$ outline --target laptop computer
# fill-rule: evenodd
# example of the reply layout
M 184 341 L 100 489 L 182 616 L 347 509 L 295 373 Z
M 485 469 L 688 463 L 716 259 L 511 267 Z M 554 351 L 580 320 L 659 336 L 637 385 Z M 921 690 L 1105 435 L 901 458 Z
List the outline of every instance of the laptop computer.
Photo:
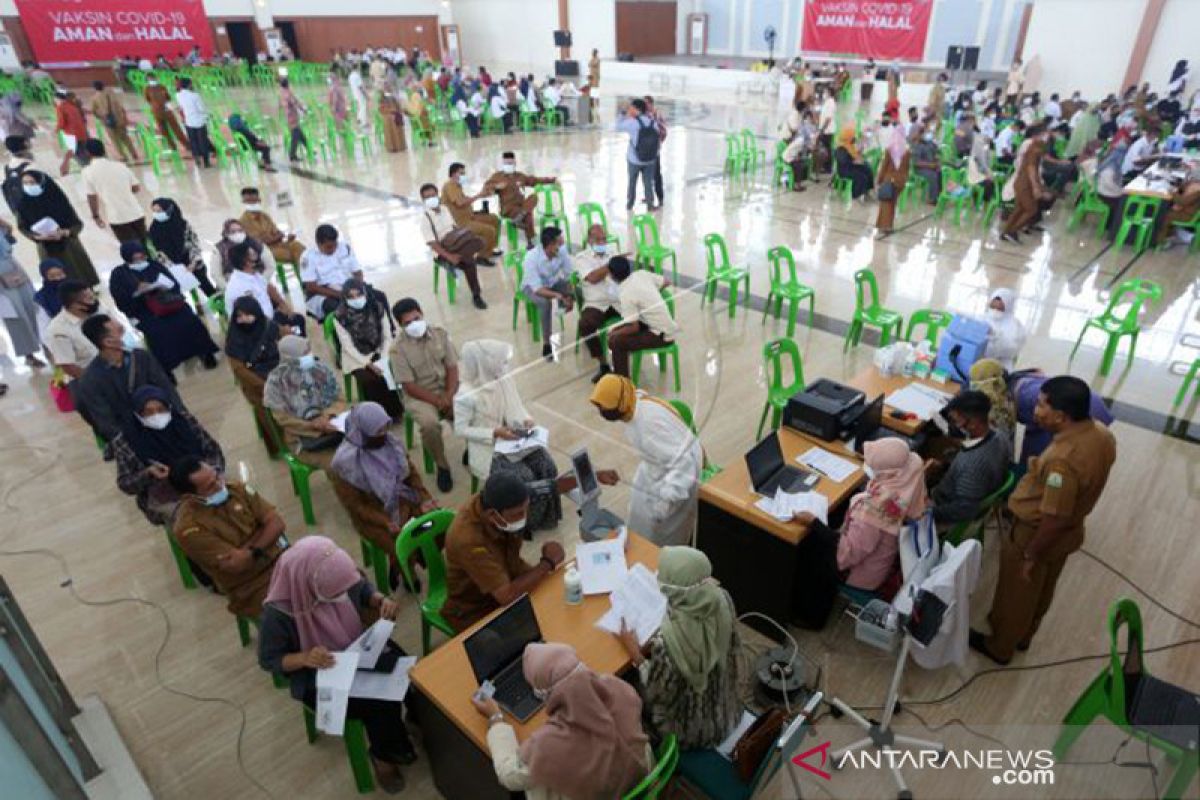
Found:
M 745 454 L 745 459 L 755 492 L 764 496 L 774 496 L 777 490 L 781 489 L 788 493 L 795 493 L 811 489 L 819 479 L 818 475 L 785 463 L 778 435 L 774 431 Z
M 866 406 L 861 414 L 849 430 L 849 439 L 853 440 L 854 449 L 857 454 L 862 455 L 865 443 L 885 438 L 896 438 L 902 440 L 912 450 L 916 450 L 914 444 L 916 440 L 882 425 L 884 402 L 884 395 L 880 394 L 876 399 Z
M 494 698 L 501 707 L 520 722 L 528 720 L 544 704 L 534 694 L 524 676 L 522 668 L 522 655 L 527 644 L 542 641 L 542 636 L 529 595 L 525 594 L 501 611 L 499 615 L 464 640 L 464 647 L 478 683 L 490 680 L 495 687 Z

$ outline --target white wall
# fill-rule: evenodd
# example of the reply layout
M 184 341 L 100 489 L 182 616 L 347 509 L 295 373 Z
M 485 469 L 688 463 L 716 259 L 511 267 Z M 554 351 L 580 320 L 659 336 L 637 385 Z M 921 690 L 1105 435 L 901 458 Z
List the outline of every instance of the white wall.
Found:
M 598 49 L 602 59 L 614 59 L 616 55 L 616 15 L 615 0 L 571 0 L 569 7 L 569 23 L 573 38 L 572 58 L 580 62 L 581 77 L 586 77 L 587 62 L 590 58 L 592 49 Z
M 494 74 L 510 70 L 533 73 L 539 76 L 551 74 L 559 50 L 553 46 L 553 31 L 557 28 L 558 12 L 556 0 L 453 0 L 452 7 L 455 22 L 459 27 L 464 64 L 471 66 L 484 65 Z
M 1119 90 L 1143 16 L 1146 0 L 1035 0 L 1024 46 L 1024 58 L 1027 63 L 1036 54 L 1043 69 L 1039 88 L 1047 97 L 1051 92 L 1069 93 L 1077 89 L 1087 98 L 1098 98 Z
M 450 9 L 442 4 L 441 0 L 355 0 L 344 5 L 318 0 L 266 0 L 267 10 L 274 16 L 287 18 L 292 17 L 347 16 L 438 15 L 443 23 L 449 21 Z M 253 10 L 253 0 L 204 0 L 205 8 L 209 16 L 250 16 Z M 13 0 L 1 0 L 7 3 Z
M 1163 92 L 1176 62 L 1181 59 L 1188 59 L 1192 77 L 1186 90 L 1187 97 L 1200 86 L 1200 45 L 1197 41 L 1197 33 L 1200 29 L 1200 3 L 1193 0 L 1167 0 L 1152 44 L 1142 74 L 1142 81 L 1149 81 L 1155 91 Z

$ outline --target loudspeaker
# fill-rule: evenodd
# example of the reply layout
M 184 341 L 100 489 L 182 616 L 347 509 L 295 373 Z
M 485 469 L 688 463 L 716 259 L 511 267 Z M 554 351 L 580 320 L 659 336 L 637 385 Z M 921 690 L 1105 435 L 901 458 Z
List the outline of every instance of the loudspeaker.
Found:
M 617 60 L 620 62 L 634 62 L 634 54 L 626 52 L 624 53 L 619 52 L 617 55 Z
M 572 37 L 570 31 L 554 31 L 553 35 L 554 39 L 554 45 L 557 47 L 572 47 Z
M 962 68 L 963 60 L 963 46 L 949 46 L 945 66 L 947 71 L 957 70 Z
M 555 60 L 555 77 L 578 77 L 580 74 L 580 66 L 578 60 Z
M 978 67 L 978 63 L 980 52 L 980 47 L 976 46 L 969 46 L 965 48 L 963 59 L 963 69 L 967 71 L 975 71 Z

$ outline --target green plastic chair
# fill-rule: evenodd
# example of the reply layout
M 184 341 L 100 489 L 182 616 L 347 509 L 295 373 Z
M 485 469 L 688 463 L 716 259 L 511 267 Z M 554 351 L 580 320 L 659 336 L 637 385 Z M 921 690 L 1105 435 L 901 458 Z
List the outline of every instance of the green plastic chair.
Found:
M 310 481 L 311 475 L 319 470 L 302 462 L 288 449 L 281 429 L 274 417 L 271 409 L 264 407 L 265 415 L 275 441 L 279 443 L 278 455 L 288 466 L 294 493 L 300 498 L 304 520 L 309 525 L 315 525 L 316 522 L 312 504 Z
M 884 308 L 880 304 L 876 277 L 870 269 L 864 269 L 856 272 L 854 276 L 856 299 L 856 304 L 851 323 L 847 331 L 843 348 L 844 353 L 851 345 L 857 347 L 860 342 L 862 332 L 865 326 L 870 325 L 880 329 L 880 347 L 885 346 L 889 343 L 893 329 L 896 338 L 900 338 L 903 322 L 903 316 L 895 311 Z M 865 295 L 865 291 L 869 291 L 869 302 Z
M 899 211 L 905 212 L 915 205 L 920 203 L 928 192 L 928 182 L 923 176 L 910 169 L 910 173 L 899 196 L 897 205 Z M 1000 191 L 996 190 L 997 197 Z
M 981 501 L 976 516 L 972 519 L 955 524 L 943 536 L 944 541 L 957 546 L 966 538 L 981 539 L 988 519 L 994 516 L 1000 522 L 1000 509 L 1017 484 L 1017 473 L 1010 469 L 1000 487 Z
M 699 433 L 694 420 L 694 415 L 689 405 L 684 400 L 673 399 L 667 400 L 691 431 L 698 437 Z M 708 461 L 706 456 L 702 469 L 700 482 L 704 483 L 722 471 L 722 467 Z
M 1173 402 L 1173 407 L 1180 405 L 1186 397 L 1188 390 L 1200 369 L 1200 358 L 1196 358 L 1192 363 L 1186 374 L 1183 382 Z M 1196 381 L 1196 390 L 1200 393 L 1200 381 Z
M 663 263 L 667 258 L 671 259 L 673 283 L 678 285 L 677 261 L 675 248 L 661 244 L 657 221 L 649 213 L 634 216 L 632 222 L 635 233 L 635 260 L 644 268 L 650 268 L 663 275 Z
M 621 251 L 621 238 L 611 231 L 608 224 L 606 214 L 602 205 L 594 202 L 587 202 L 579 205 L 577 209 L 577 220 L 580 226 L 581 238 L 581 247 L 586 240 L 590 229 L 595 223 L 601 225 L 606 232 L 608 242 L 616 253 Z
M 502 239 L 506 242 L 510 252 L 517 251 L 522 251 L 520 244 L 520 229 L 513 220 L 502 216 L 500 218 Z
M 750 296 L 749 270 L 742 267 L 735 267 L 730 264 L 725 239 L 718 233 L 710 233 L 703 238 L 706 254 L 707 268 L 705 286 L 701 301 L 702 306 L 707 302 L 715 303 L 718 285 L 727 284 L 729 293 L 728 314 L 731 319 L 735 317 L 740 285 L 744 289 L 743 301 L 748 307 Z
M 537 185 L 535 190 L 539 197 L 539 221 L 537 227 L 539 231 L 551 226 L 557 227 L 563 231 L 569 253 L 572 246 L 572 238 L 561 185 L 557 183 Z
M 1061 762 L 1086 728 L 1099 717 L 1103 717 L 1128 735 L 1163 753 L 1169 764 L 1174 765 L 1174 772 L 1161 797 L 1175 799 L 1182 798 L 1200 769 L 1200 755 L 1194 746 L 1190 749 L 1164 737 L 1164 731 L 1129 716 L 1137 710 L 1132 701 L 1138 686 L 1143 682 L 1154 682 L 1161 695 L 1178 695 L 1181 701 L 1190 701 L 1190 692 L 1152 677 L 1145 667 L 1143 649 L 1144 641 L 1141 614 L 1136 602 L 1128 598 L 1120 598 L 1110 607 L 1107 622 L 1110 641 L 1110 652 L 1108 664 L 1083 692 L 1063 718 L 1063 729 L 1053 747 L 1054 760 Z M 1119 651 L 1120 628 L 1127 625 L 1127 650 L 1123 660 Z
M 741 141 L 738 135 L 733 133 L 725 134 L 726 152 L 724 166 L 725 171 L 735 173 L 744 170 L 746 161 L 743 153 Z
M 1130 336 L 1129 361 L 1133 360 L 1140 328 L 1139 317 L 1143 305 L 1158 302 L 1162 296 L 1162 287 L 1152 281 L 1132 278 L 1120 284 L 1112 294 L 1106 307 L 1100 315 L 1087 320 L 1071 352 L 1068 361 L 1073 360 L 1083 338 L 1089 329 L 1095 327 L 1108 336 L 1101 364 L 1100 375 L 1107 376 L 1112 366 L 1121 337 Z M 1119 305 L 1129 302 L 1129 308 L 1120 316 L 1115 312 Z
M 678 765 L 680 754 L 675 734 L 669 734 L 660 745 L 657 754 L 657 761 L 654 767 L 639 784 L 624 795 L 622 800 L 653 800 L 661 794 L 671 779 Z
M 948 327 L 953 319 L 952 313 L 928 309 L 921 309 L 914 312 L 910 317 L 904 339 L 909 342 L 915 344 L 926 339 L 930 341 L 933 348 L 936 352 L 940 331 Z M 913 335 L 918 326 L 924 326 L 924 335 L 919 339 L 914 340 Z
M 427 573 L 428 587 L 425 598 L 420 604 L 422 615 L 422 651 L 425 656 L 431 651 L 431 629 L 436 628 L 451 638 L 457 633 L 441 613 L 448 596 L 445 565 L 441 549 L 436 540 L 445 534 L 454 519 L 454 511 L 447 509 L 437 509 L 428 513 L 410 520 L 404 525 L 396 541 L 396 557 L 403 578 L 407 586 L 417 586 L 410 561 L 418 551 L 422 556 Z
M 179 545 L 174 535 L 169 523 L 163 526 L 182 584 L 185 589 L 196 589 L 198 584 L 188 558 Z
M 335 316 L 331 313 L 326 315 L 322 323 L 324 337 L 328 346 L 333 354 L 335 365 L 340 372 L 341 368 L 341 345 L 335 329 Z M 348 403 L 353 402 L 353 381 L 351 375 L 343 374 L 344 386 L 344 395 Z
M 794 188 L 794 176 L 790 164 L 783 159 L 783 154 L 787 147 L 788 143 L 784 141 L 777 141 L 775 147 L 775 155 L 773 163 L 772 184 L 775 187 L 783 187 L 790 190 Z
M 788 338 L 770 340 L 764 344 L 762 351 L 764 370 L 768 380 L 767 393 L 756 434 L 756 441 L 761 440 L 764 425 L 769 411 L 771 412 L 771 430 L 779 429 L 784 410 L 790 398 L 804 390 L 806 385 L 803 370 L 802 358 L 796 341 Z M 785 357 L 790 363 L 791 380 L 785 383 Z
M 1193 237 L 1188 248 L 1188 253 L 1195 253 L 1200 251 L 1200 212 L 1198 212 L 1189 220 L 1172 222 L 1173 227 L 1191 231 Z M 1164 240 L 1163 247 L 1165 247 L 1166 241 Z
M 768 251 L 770 289 L 765 303 L 762 321 L 764 325 L 768 314 L 773 314 L 777 321 L 780 317 L 784 300 L 789 302 L 787 337 L 794 335 L 799 304 L 807 299 L 809 309 L 808 324 L 811 330 L 814 319 L 815 291 L 798 280 L 794 258 L 791 249 L 785 246 L 775 246 Z
M 852 201 L 853 189 L 851 178 L 839 176 L 837 160 L 833 159 L 831 186 L 834 194 L 841 196 L 844 202 L 848 204 Z
M 758 169 L 766 165 L 766 155 L 764 150 L 758 145 L 756 136 L 749 128 L 743 128 L 738 135 L 741 141 L 741 150 L 744 163 L 744 169 Z
M 1080 181 L 1082 188 L 1079 200 L 1072 214 L 1067 226 L 1068 231 L 1073 230 L 1081 221 L 1085 221 L 1089 215 L 1097 215 L 1098 219 L 1096 231 L 1097 237 L 1102 237 L 1107 229 L 1110 212 L 1109 206 L 1101 200 L 1091 183 Z
M 364 724 L 362 720 L 346 718 L 342 737 L 358 794 L 372 793 L 376 789 Z M 307 739 L 310 744 L 314 744 L 320 735 L 315 723 L 315 711 L 304 704 L 303 713 Z
M 439 285 L 442 273 L 445 274 L 446 289 L 448 302 L 452 305 L 456 304 L 457 284 L 457 275 L 455 270 L 451 265 L 435 255 L 433 262 L 433 289 L 436 296 L 439 292 Z
M 632 351 L 630 364 L 631 380 L 637 387 L 639 380 L 643 356 L 655 356 L 658 361 L 660 373 L 666 371 L 669 359 L 673 368 L 674 376 L 673 386 L 676 393 L 681 391 L 680 353 L 678 342 L 671 342 L 662 347 Z M 665 290 L 661 293 L 672 318 L 676 317 L 674 300 L 670 293 Z
M 934 213 L 935 217 L 941 218 L 947 207 L 954 207 L 954 224 L 959 227 L 964 210 L 969 213 L 971 196 L 969 191 L 956 196 L 949 194 L 949 187 L 952 180 L 958 187 L 966 187 L 966 181 L 965 170 L 948 167 L 943 167 L 941 171 L 941 190 L 936 203 Z
M 970 208 L 979 213 L 979 220 L 985 228 L 989 226 L 1000 204 L 1000 190 L 993 181 L 993 189 L 990 199 L 985 199 L 985 187 L 983 183 L 976 184 L 971 187 L 970 198 Z
M 1155 216 L 1161 204 L 1161 199 L 1132 195 L 1125 198 L 1124 211 L 1113 245 L 1118 249 L 1122 248 L 1132 232 L 1135 253 L 1140 253 L 1148 247 L 1153 233 Z

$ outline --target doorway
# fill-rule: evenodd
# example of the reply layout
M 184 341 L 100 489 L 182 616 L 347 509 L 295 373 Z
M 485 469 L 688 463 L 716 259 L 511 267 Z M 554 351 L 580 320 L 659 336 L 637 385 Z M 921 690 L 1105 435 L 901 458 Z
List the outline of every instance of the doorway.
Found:
M 250 64 L 256 63 L 256 51 L 252 29 L 252 23 L 246 22 L 226 22 L 224 26 L 229 40 L 231 49 L 234 55 L 245 60 Z
M 295 60 L 302 60 L 303 57 L 299 47 L 294 23 L 289 21 L 282 21 L 276 20 L 275 23 L 284 41 L 291 50 Z

